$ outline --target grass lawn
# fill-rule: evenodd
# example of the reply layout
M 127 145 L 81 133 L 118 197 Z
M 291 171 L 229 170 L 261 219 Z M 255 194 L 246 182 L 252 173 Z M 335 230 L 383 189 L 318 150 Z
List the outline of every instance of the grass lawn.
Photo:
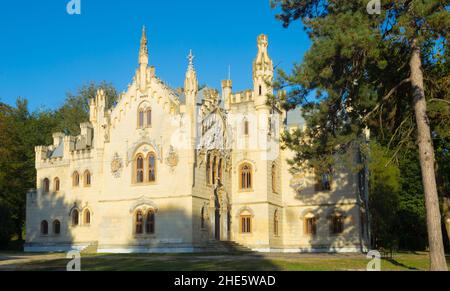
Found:
M 82 255 L 81 265 L 83 271 L 217 271 L 313 271 L 354 270 L 365 270 L 368 262 L 364 255 L 354 254 L 348 255 L 326 254 L 246 254 L 186 254 L 166 255 L 156 254 L 140 255 L 134 254 L 118 255 L 88 254 Z M 0 253 L 0 270 L 37 271 L 62 271 L 66 269 L 67 260 L 64 254 L 49 254 L 45 255 L 39 254 Z M 381 267 L 383 271 L 428 270 L 428 253 L 397 253 L 392 260 L 382 260 Z M 450 268 L 450 258 L 446 259 Z

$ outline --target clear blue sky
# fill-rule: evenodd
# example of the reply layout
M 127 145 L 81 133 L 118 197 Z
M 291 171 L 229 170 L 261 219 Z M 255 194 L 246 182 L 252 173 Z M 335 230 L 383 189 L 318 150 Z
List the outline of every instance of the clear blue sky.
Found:
M 157 75 L 173 87 L 182 86 L 187 65 L 186 55 L 191 48 L 196 56 L 195 63 L 200 83 L 220 89 L 220 80 L 227 78 L 228 65 L 231 65 L 232 77 L 235 91 L 251 87 L 252 61 L 256 53 L 256 36 L 263 32 L 269 36 L 269 52 L 275 64 L 289 71 L 294 62 L 300 62 L 310 43 L 300 24 L 296 23 L 286 30 L 275 18 L 276 11 L 271 9 L 268 0 L 189 1 L 183 0 L 162 1 L 148 0 L 82 0 L 82 15 L 70 15 L 66 13 L 66 5 L 70 0 L 0 0 L 0 101 L 13 105 L 18 96 L 28 98 L 31 109 L 44 108 L 55 108 L 63 103 L 67 92 L 74 92 L 82 85 L 91 81 L 99 82 L 103 80 L 113 83 L 119 91 L 125 90 L 137 67 L 139 42 L 142 24 L 147 27 L 149 43 L 150 64 L 155 66 Z

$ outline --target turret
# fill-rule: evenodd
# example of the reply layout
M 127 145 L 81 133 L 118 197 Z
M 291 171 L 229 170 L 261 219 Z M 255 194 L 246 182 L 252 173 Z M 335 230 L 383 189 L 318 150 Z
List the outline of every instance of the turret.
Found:
M 262 33 L 257 39 L 257 43 L 258 51 L 257 55 L 253 63 L 253 78 L 254 88 L 255 104 L 257 108 L 262 106 L 266 106 L 267 102 L 267 95 L 273 94 L 273 90 L 270 84 L 273 80 L 274 70 L 273 63 L 268 54 L 268 37 Z
M 230 110 L 231 106 L 231 102 L 232 86 L 232 80 L 223 80 L 222 83 L 222 99 L 224 100 L 224 104 L 225 110 Z

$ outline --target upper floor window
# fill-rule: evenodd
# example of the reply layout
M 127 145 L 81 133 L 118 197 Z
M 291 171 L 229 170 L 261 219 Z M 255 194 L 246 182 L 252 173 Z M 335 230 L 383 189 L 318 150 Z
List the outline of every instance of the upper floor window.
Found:
M 152 111 L 151 109 L 147 109 L 146 112 L 146 121 L 147 127 L 151 127 L 152 123 Z
M 135 162 L 136 166 L 136 175 L 135 179 L 136 183 L 143 183 L 144 181 L 144 159 L 142 155 L 138 155 Z
M 259 89 L 259 96 L 262 96 L 262 87 L 260 84 Z
M 86 225 L 90 225 L 91 221 L 91 214 L 89 210 L 87 208 L 84 212 L 83 219 L 83 224 Z
M 76 171 L 75 171 L 72 176 L 72 183 L 73 187 L 78 187 L 80 183 L 80 177 L 78 172 Z
M 239 180 L 240 190 L 251 190 L 252 188 L 252 167 L 251 165 L 246 163 L 246 164 L 241 165 L 240 169 L 239 170 Z
M 272 183 L 272 191 L 273 193 L 277 193 L 277 169 L 275 164 L 273 164 L 272 167 L 271 171 Z
M 59 235 L 61 232 L 61 224 L 59 220 L 55 220 L 53 223 L 53 232 L 55 235 Z
M 55 178 L 54 181 L 54 192 L 59 192 L 60 190 L 60 182 L 59 178 Z
M 208 185 L 211 184 L 211 158 L 209 154 L 207 155 L 206 168 L 206 180 Z
M 45 220 L 41 222 L 41 234 L 44 235 L 48 235 L 48 222 Z
M 325 174 L 319 175 L 316 176 L 316 181 L 315 190 L 318 191 L 331 191 L 332 187 L 332 174 L 326 173 Z
M 144 114 L 145 114 L 143 109 L 141 109 L 140 111 L 139 109 L 138 118 L 138 127 L 140 128 L 144 128 Z
M 304 232 L 306 235 L 310 235 L 312 236 L 316 235 L 317 228 L 316 225 L 317 221 L 316 217 L 312 214 L 309 214 L 305 216 L 304 221 Z
M 50 180 L 47 178 L 46 177 L 43 181 L 43 189 L 44 193 L 49 193 L 50 191 Z
M 79 224 L 79 211 L 76 209 L 75 208 L 72 212 L 72 217 L 71 215 L 72 222 L 72 226 L 78 226 Z
M 156 157 L 154 153 L 150 153 L 148 156 L 148 181 L 151 182 L 155 182 L 156 180 Z
M 245 119 L 243 124 L 244 128 L 244 135 L 247 136 L 249 135 L 249 121 Z
M 84 187 L 90 187 L 91 185 L 91 175 L 90 171 L 85 171 L 84 176 Z

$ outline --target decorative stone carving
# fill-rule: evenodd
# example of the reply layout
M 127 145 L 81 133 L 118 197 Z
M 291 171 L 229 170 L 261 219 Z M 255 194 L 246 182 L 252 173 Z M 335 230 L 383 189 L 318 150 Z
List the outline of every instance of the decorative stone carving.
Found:
M 173 171 L 178 164 L 179 160 L 178 154 L 177 153 L 173 146 L 171 146 L 170 149 L 168 156 L 166 160 L 167 164 L 170 166 L 172 171 Z
M 123 162 L 118 153 L 115 153 L 111 163 L 111 171 L 114 176 L 114 177 L 119 178 L 123 167 Z
M 163 162 L 163 159 L 162 154 L 160 148 L 156 142 L 156 141 L 150 138 L 148 132 L 144 130 L 140 133 L 140 139 L 129 147 L 129 149 L 127 153 L 127 165 L 133 160 L 133 156 L 140 147 L 144 145 L 149 145 L 155 152 L 160 162 Z
M 305 174 L 301 172 L 296 172 L 298 173 L 295 173 L 290 181 L 290 187 L 294 189 L 297 193 L 299 193 L 306 188 L 306 183 Z

